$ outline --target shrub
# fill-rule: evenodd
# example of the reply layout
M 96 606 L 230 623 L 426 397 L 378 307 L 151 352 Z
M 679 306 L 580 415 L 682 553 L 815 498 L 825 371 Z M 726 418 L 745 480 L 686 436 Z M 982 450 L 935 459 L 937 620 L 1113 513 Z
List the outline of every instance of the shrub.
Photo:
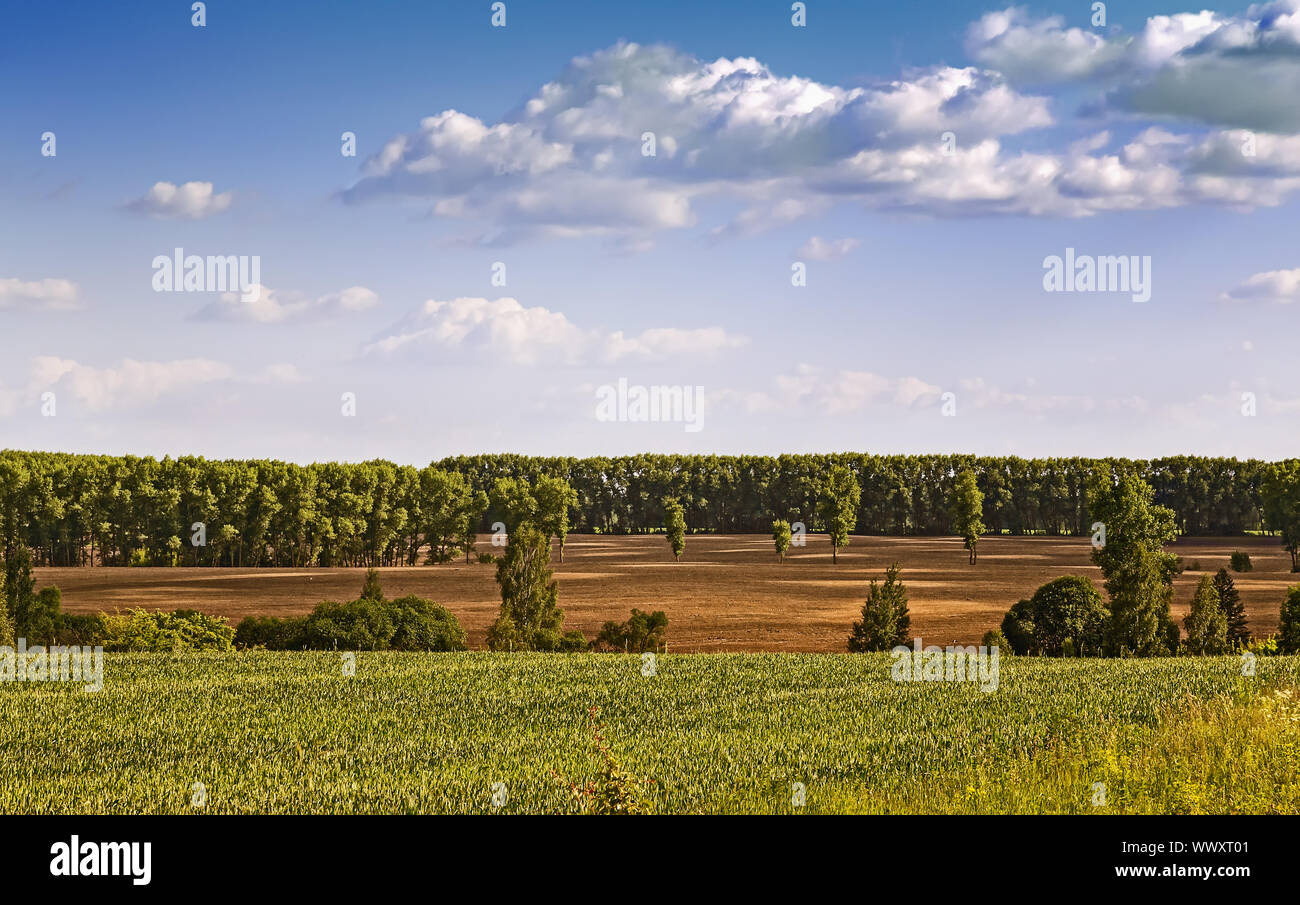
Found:
M 649 651 L 657 652 L 664 643 L 668 619 L 663 610 L 647 614 L 633 607 L 630 619 L 621 624 L 611 620 L 605 623 L 596 639 L 592 643 L 593 648 L 638 653 Z
M 848 642 L 848 651 L 853 652 L 884 651 L 907 642 L 910 629 L 910 620 L 906 590 L 900 579 L 900 568 L 896 563 L 888 567 L 883 585 L 877 585 L 876 580 L 871 581 L 867 599 L 861 610 L 862 620 L 854 623 Z
M 380 573 L 376 568 L 371 568 L 367 570 L 360 598 L 381 601 L 385 600 L 380 582 Z
M 1300 585 L 1288 588 L 1288 596 L 1281 609 L 1278 642 L 1279 650 L 1285 654 L 1300 653 Z
M 788 521 L 778 519 L 772 522 L 772 535 L 776 552 L 780 560 L 784 560 L 792 541 L 792 529 Z
M 1034 652 L 1034 635 L 1033 608 L 1030 600 L 1022 600 L 1011 607 L 1001 623 L 1001 632 L 1011 646 L 1015 654 L 1026 655 Z
M 300 650 L 306 648 L 305 617 L 280 618 L 251 616 L 242 620 L 236 630 L 234 644 L 241 649 L 260 647 L 270 650 Z
M 1245 650 L 1258 656 L 1274 656 L 1280 653 L 1277 637 L 1272 634 L 1264 638 L 1250 638 L 1244 647 Z
M 998 629 L 993 629 L 985 633 L 981 641 L 982 645 L 989 650 L 998 649 L 1002 655 L 1008 655 L 1014 653 L 1014 649 L 1002 631 Z
M 13 624 L 2 601 L 0 601 L 0 646 L 13 646 L 16 642 L 13 628 Z
M 454 651 L 466 649 L 466 634 L 455 616 L 446 609 L 426 599 L 411 595 L 387 602 L 391 609 L 394 631 L 388 645 L 392 650 Z
M 1212 578 L 1207 575 L 1201 578 L 1196 589 L 1189 612 L 1184 621 L 1184 626 L 1187 632 L 1186 650 L 1196 655 L 1217 655 L 1228 651 L 1228 623 L 1221 606 L 1219 593 Z
M 1235 551 L 1231 554 L 1230 561 L 1232 570 L 1239 573 L 1250 572 L 1253 568 L 1253 564 L 1249 555 L 1243 551 Z
M 499 561 L 497 556 L 486 552 L 481 552 L 477 554 L 477 561 L 481 564 L 495 564 Z
M 59 643 L 71 645 L 92 646 L 102 644 L 104 639 L 105 631 L 104 615 L 100 613 L 92 614 L 78 614 L 60 613 L 56 633 Z
M 339 649 L 350 650 L 385 650 L 395 630 L 390 609 L 381 602 L 366 597 L 346 603 L 323 602 L 306 618 L 304 626 L 304 642 L 308 648 L 319 650 Z
M 153 612 L 138 608 L 103 617 L 103 645 L 106 651 L 161 652 L 184 650 L 228 651 L 232 649 L 234 630 L 224 617 L 206 615 L 198 611 L 181 609 L 171 612 Z

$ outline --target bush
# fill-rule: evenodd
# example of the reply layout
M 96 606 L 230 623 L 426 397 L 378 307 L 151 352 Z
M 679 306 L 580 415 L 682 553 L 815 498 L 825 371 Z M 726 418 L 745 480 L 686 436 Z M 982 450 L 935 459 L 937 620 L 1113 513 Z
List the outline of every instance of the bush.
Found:
M 0 646 L 13 646 L 16 642 L 12 621 L 9 616 L 1 598 L 0 600 Z
M 454 651 L 466 649 L 466 634 L 455 616 L 444 608 L 428 600 L 411 595 L 388 602 L 388 606 L 392 609 L 393 633 L 388 645 L 391 650 Z
M 305 617 L 284 618 L 251 616 L 242 620 L 236 630 L 234 644 L 241 649 L 260 647 L 270 650 L 300 650 L 306 648 Z
M 875 580 L 871 581 L 867 599 L 861 610 L 862 620 L 854 623 L 848 642 L 848 651 L 853 652 L 866 652 L 887 650 L 907 642 L 910 629 L 910 619 L 906 589 L 900 579 L 900 568 L 896 563 L 887 568 L 884 584 L 878 586 Z
M 1022 600 L 1011 607 L 1001 623 L 1001 632 L 1016 655 L 1025 655 L 1033 652 L 1034 638 L 1033 608 L 1030 600 Z
M 1282 607 L 1280 617 L 1280 627 L 1278 639 L 1278 646 L 1281 652 L 1285 654 L 1300 653 L 1300 585 L 1288 588 L 1288 596 Z
M 477 561 L 481 564 L 495 564 L 499 561 L 498 557 L 490 553 L 484 552 L 477 553 Z
M 1009 655 L 1014 653 L 1014 649 L 1002 631 L 997 629 L 993 629 L 985 633 L 980 643 L 990 651 L 998 649 L 1002 655 Z
M 1219 592 L 1212 578 L 1206 574 L 1199 581 L 1188 613 L 1183 622 L 1188 636 L 1184 646 L 1189 653 L 1200 655 L 1219 655 L 1228 651 L 1228 623 L 1222 609 Z
M 596 649 L 636 653 L 647 652 L 657 652 L 664 643 L 668 619 L 663 610 L 646 613 L 633 607 L 630 619 L 621 624 L 611 620 L 606 622 L 592 645 Z
M 232 649 L 234 630 L 224 617 L 209 616 L 198 611 L 179 609 L 170 613 L 161 611 L 153 612 L 138 608 L 103 617 L 103 645 L 106 651 L 161 652 L 184 650 L 228 651 Z
M 1245 650 L 1257 656 L 1274 656 L 1280 653 L 1277 636 L 1271 635 L 1264 638 L 1252 638 L 1248 640 L 1244 646 Z
M 102 644 L 105 635 L 104 615 L 100 613 L 92 614 L 76 614 L 60 613 L 56 633 L 59 643 L 70 645 L 93 646 Z
M 390 609 L 381 602 L 366 597 L 345 603 L 322 601 L 306 619 L 304 626 L 304 642 L 309 649 L 322 650 L 338 649 L 351 650 L 382 650 L 387 648 L 395 629 Z
M 346 603 L 322 602 L 308 616 L 292 618 L 248 617 L 240 623 L 234 639 L 239 648 L 263 647 L 269 650 L 332 650 L 456 651 L 466 649 L 466 635 L 456 617 L 444 608 L 414 594 L 393 600 L 365 597 Z M 373 592 L 375 587 L 368 582 L 367 588 Z
M 1235 551 L 1231 554 L 1230 561 L 1232 570 L 1236 572 L 1250 572 L 1253 568 L 1253 564 L 1249 555 L 1243 551 Z

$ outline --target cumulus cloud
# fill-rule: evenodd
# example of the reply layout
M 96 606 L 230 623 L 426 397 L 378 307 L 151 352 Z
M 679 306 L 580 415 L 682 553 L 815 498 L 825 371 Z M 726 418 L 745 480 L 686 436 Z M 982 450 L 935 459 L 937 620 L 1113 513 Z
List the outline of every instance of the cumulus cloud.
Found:
M 703 61 L 668 47 L 622 43 L 574 61 L 510 115 L 492 124 L 452 109 L 421 120 L 416 131 L 395 136 L 364 164 L 358 181 L 339 194 L 349 204 L 390 197 L 420 203 L 441 218 L 462 219 L 474 233 L 461 240 L 502 245 L 529 238 L 607 235 L 613 248 L 644 247 L 655 232 L 695 227 L 700 200 L 740 201 L 739 213 L 707 230 L 713 240 L 743 237 L 820 215 L 839 203 L 949 217 L 995 214 L 1080 217 L 1110 211 L 1209 203 L 1243 208 L 1279 203 L 1299 187 L 1295 150 L 1281 137 L 1260 135 L 1259 145 L 1275 142 L 1271 157 L 1242 155 L 1249 164 L 1231 165 L 1221 150 L 1241 137 L 1230 127 L 1256 126 L 1261 116 L 1239 114 L 1253 105 L 1276 106 L 1275 127 L 1300 114 L 1285 77 L 1281 94 L 1250 77 L 1224 81 L 1226 116 L 1207 108 L 1198 117 L 1226 131 L 1185 136 L 1152 127 L 1119 149 L 1106 132 L 1061 149 L 1015 149 L 1012 138 L 1055 125 L 1050 98 L 1021 93 L 1016 83 L 1091 80 L 1125 110 L 1181 117 L 1173 100 L 1155 102 L 1159 74 L 1200 67 L 1207 56 L 1252 59 L 1263 46 L 1286 68 L 1287 13 L 1250 12 L 1248 22 L 1206 13 L 1152 17 L 1138 37 L 1104 36 L 1012 9 L 987 15 L 972 26 L 967 45 L 981 66 L 932 66 L 871 87 L 845 87 L 773 72 L 752 57 Z M 1202 83 L 1186 93 L 1208 105 Z
M 831 240 L 823 239 L 818 236 L 813 236 L 796 251 L 797 258 L 820 261 L 829 261 L 838 259 L 845 256 L 858 246 L 859 240 L 852 238 L 844 238 Z
M 41 309 L 58 310 L 74 309 L 80 306 L 79 289 L 76 283 L 65 279 L 53 279 L 49 278 L 33 281 L 25 281 L 14 278 L 0 278 L 0 309 L 22 306 Z
M 127 209 L 161 219 L 200 219 L 223 212 L 230 207 L 233 197 L 231 192 L 215 193 L 212 182 L 191 181 L 178 186 L 171 182 L 156 182 L 144 196 L 129 203 Z
M 1093 30 L 1065 26 L 1062 17 L 1034 18 L 1020 7 L 986 14 L 968 29 L 967 50 L 978 62 L 1000 72 L 1019 85 L 1093 80 L 1109 90 L 1106 105 L 1124 111 L 1193 120 L 1210 125 L 1278 133 L 1300 133 L 1300 106 L 1294 102 L 1300 91 L 1300 0 L 1281 0 L 1250 6 L 1242 16 L 1226 16 L 1210 10 L 1149 17 L 1137 35 L 1102 35 Z
M 841 369 L 833 371 L 807 364 L 799 364 L 793 374 L 779 375 L 773 380 L 773 388 L 769 390 L 749 391 L 722 390 L 717 395 L 720 401 L 736 403 L 749 413 L 766 413 L 801 410 L 832 416 L 854 414 L 872 406 L 883 405 L 911 407 L 935 403 L 940 399 L 940 388 L 914 376 L 888 377 L 865 371 Z
M 245 375 L 226 363 L 209 359 L 195 358 L 160 361 L 125 359 L 114 365 L 99 367 L 56 356 L 38 356 L 31 359 L 26 395 L 30 399 L 35 399 L 48 390 L 68 394 L 88 411 L 96 412 L 151 404 L 163 397 L 222 382 L 261 383 L 298 382 L 301 378 L 295 366 L 288 364 L 273 364 L 251 375 Z
M 1222 295 L 1222 300 L 1233 301 L 1265 300 L 1288 303 L 1300 300 L 1300 268 L 1288 270 L 1278 270 L 1259 273 L 1250 277 L 1238 286 Z
M 299 293 L 282 292 L 260 285 L 249 289 L 254 301 L 245 302 L 237 291 L 224 293 L 216 300 L 194 312 L 193 319 L 207 321 L 248 322 L 265 324 L 321 320 L 371 309 L 379 304 L 379 296 L 368 288 L 356 286 L 312 299 Z
M 715 327 L 698 329 L 654 328 L 634 335 L 582 328 L 571 322 L 563 313 L 542 307 L 525 307 L 513 298 L 488 299 L 470 297 L 445 301 L 429 300 L 364 347 L 363 354 L 376 354 L 469 348 L 496 354 L 516 364 L 552 363 L 589 364 L 632 361 L 650 363 L 679 359 L 693 359 L 743 345 L 746 340 Z

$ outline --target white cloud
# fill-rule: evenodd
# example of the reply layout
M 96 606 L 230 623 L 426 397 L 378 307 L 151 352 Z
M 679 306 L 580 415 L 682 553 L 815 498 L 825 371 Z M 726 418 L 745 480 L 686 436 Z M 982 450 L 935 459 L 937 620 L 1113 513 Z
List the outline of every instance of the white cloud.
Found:
M 1223 294 L 1221 298 L 1227 301 L 1269 300 L 1285 303 L 1300 301 L 1300 268 L 1288 270 L 1277 270 L 1255 274 L 1233 289 Z
M 654 328 L 629 337 L 621 331 L 609 332 L 578 327 L 562 313 L 538 306 L 526 308 L 513 298 L 488 299 L 467 297 L 444 301 L 430 300 L 363 348 L 365 354 L 388 354 L 413 350 L 471 348 L 502 356 L 505 360 L 519 364 L 551 363 L 570 364 L 591 364 L 629 361 L 650 362 L 698 358 L 743 345 L 745 340 L 716 327 L 696 329 Z
M 739 403 L 749 413 L 768 413 L 804 409 L 830 416 L 854 414 L 872 406 L 887 405 L 909 408 L 938 402 L 941 389 L 917 377 L 888 377 L 864 371 L 842 369 L 833 371 L 807 364 L 797 366 L 794 373 L 774 377 L 775 388 L 769 391 L 720 391 L 717 395 L 720 400 Z
M 1283 0 L 1251 6 L 1243 16 L 1225 16 L 1210 10 L 1150 17 L 1138 34 L 1104 36 L 1093 30 L 1065 27 L 1061 16 L 1035 19 L 1019 7 L 986 14 L 968 29 L 967 49 L 973 58 L 1020 84 L 1093 81 L 1111 90 L 1106 103 L 1114 108 L 1144 114 L 1182 118 L 1209 124 L 1279 133 L 1300 133 L 1300 106 L 1294 102 L 1300 91 L 1300 0 Z
M 49 278 L 36 281 L 25 281 L 14 278 L 0 278 L 0 309 L 22 305 L 51 310 L 67 310 L 79 307 L 79 288 L 76 283 L 63 279 L 53 279 Z
M 367 310 L 380 304 L 378 295 L 368 288 L 356 286 L 312 299 L 303 296 L 299 293 L 287 293 L 258 285 L 254 302 L 244 302 L 238 292 L 223 293 L 218 299 L 199 309 L 192 317 L 197 320 L 262 323 L 266 324 L 318 320 Z
M 65 391 L 88 409 L 94 411 L 150 403 L 162 396 L 183 389 L 231 378 L 235 373 L 229 365 L 206 359 L 185 359 L 169 361 L 140 361 L 127 358 L 114 367 L 100 368 L 53 356 L 39 356 L 32 360 L 29 385 L 29 396 L 49 390 Z
M 823 239 L 818 236 L 813 236 L 797 250 L 796 256 L 802 259 L 821 261 L 830 261 L 844 257 L 859 245 L 859 240 L 852 238 L 844 238 L 831 240 Z
M 131 210 L 161 219 L 200 219 L 223 212 L 230 207 L 233 197 L 231 191 L 215 194 L 212 182 L 189 181 L 179 186 L 169 182 L 156 182 L 144 196 L 131 202 L 126 206 Z
M 56 356 L 38 356 L 31 359 L 25 395 L 33 401 L 46 391 L 69 395 L 88 411 L 97 412 L 148 405 L 166 396 L 193 391 L 199 387 L 226 382 L 256 384 L 301 382 L 302 377 L 294 365 L 283 363 L 272 364 L 253 374 L 245 375 L 226 363 L 209 359 L 197 358 L 156 361 L 125 359 L 112 366 L 99 367 Z M 0 413 L 3 409 L 4 398 L 0 392 Z

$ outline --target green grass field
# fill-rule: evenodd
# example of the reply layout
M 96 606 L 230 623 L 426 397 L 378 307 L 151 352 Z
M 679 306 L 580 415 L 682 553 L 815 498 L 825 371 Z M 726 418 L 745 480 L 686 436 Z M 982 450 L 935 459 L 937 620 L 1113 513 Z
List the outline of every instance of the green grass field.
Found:
M 587 708 L 599 707 L 605 738 L 625 770 L 648 783 L 643 794 L 655 813 L 732 812 L 1300 812 L 1300 657 L 1260 658 L 1255 677 L 1243 678 L 1240 658 L 1103 661 L 1004 658 L 999 690 L 989 695 L 966 683 L 892 683 L 888 655 L 661 655 L 655 676 L 642 676 L 640 657 L 615 655 L 359 654 L 354 677 L 344 677 L 340 654 L 248 652 L 222 655 L 108 654 L 103 691 L 86 694 L 79 685 L 0 683 L 0 813 L 453 812 L 578 812 L 580 804 L 552 771 L 579 784 L 596 776 L 598 765 Z M 807 788 L 803 807 L 791 804 L 794 782 Z M 493 783 L 505 783 L 505 804 L 493 807 Z M 195 782 L 207 790 L 203 808 L 192 805 Z M 1106 804 L 1095 806 L 1096 782 L 1106 783 Z

